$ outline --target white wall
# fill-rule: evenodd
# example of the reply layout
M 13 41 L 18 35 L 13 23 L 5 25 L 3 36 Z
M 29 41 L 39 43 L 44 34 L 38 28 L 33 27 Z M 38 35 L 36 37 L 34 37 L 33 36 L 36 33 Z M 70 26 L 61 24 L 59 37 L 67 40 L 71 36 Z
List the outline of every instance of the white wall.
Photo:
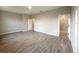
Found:
M 76 31 L 77 37 L 77 52 L 79 52 L 79 7 L 76 7 L 77 15 L 76 25 L 77 27 Z
M 61 8 L 60 8 L 46 12 L 35 15 L 35 29 L 34 27 L 35 31 L 46 33 L 57 36 L 59 36 L 59 25 L 58 16 L 62 14 L 70 14 L 70 10 L 71 12 L 70 7 L 63 7 Z
M 1 15 L 0 16 L 1 18 L 0 18 L 0 34 L 14 33 L 13 32 L 24 31 L 24 30 L 27 30 L 27 21 L 26 21 L 26 24 L 24 23 L 24 20 L 25 18 L 23 17 L 23 15 L 15 14 L 15 13 L 5 12 L 5 11 L 2 11 L 0 12 Z M 26 25 L 26 26 L 23 26 L 23 25 Z M 28 20 L 26 19 L 26 20 Z M 26 27 L 26 28 L 25 28 Z
M 72 11 L 71 16 L 72 14 L 71 19 L 71 43 L 72 41 L 73 52 L 78 52 L 77 49 L 77 24 L 76 19 L 77 21 L 77 7 L 72 7 Z

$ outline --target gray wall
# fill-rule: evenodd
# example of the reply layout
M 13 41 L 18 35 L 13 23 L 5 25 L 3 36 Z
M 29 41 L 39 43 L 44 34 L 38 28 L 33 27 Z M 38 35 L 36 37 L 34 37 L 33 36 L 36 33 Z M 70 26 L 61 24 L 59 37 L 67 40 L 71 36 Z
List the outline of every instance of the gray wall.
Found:
M 27 31 L 27 15 L 23 16 L 25 15 L 21 15 L 19 14 L 13 13 L 2 11 L 0 11 L 0 35 L 3 34 L 11 33 L 21 31 Z M 26 22 L 26 23 L 25 24 L 25 22 Z
M 63 14 L 70 14 L 71 8 L 69 7 L 64 7 L 57 9 L 46 12 L 35 15 L 35 29 L 34 27 L 35 31 L 46 33 L 57 36 L 59 36 L 59 23 L 58 16 L 62 15 Z

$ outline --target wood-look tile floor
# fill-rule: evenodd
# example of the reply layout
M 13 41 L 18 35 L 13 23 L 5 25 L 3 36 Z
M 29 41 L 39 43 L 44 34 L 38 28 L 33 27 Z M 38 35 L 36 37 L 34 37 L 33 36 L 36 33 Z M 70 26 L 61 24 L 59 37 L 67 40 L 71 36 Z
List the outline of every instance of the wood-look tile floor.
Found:
M 0 36 L 0 52 L 3 53 L 57 53 L 62 51 L 62 49 L 60 49 L 58 45 L 59 45 L 58 42 L 58 37 L 46 34 L 37 32 L 27 31 L 29 32 L 21 32 L 9 34 Z M 72 50 L 68 51 L 68 52 L 72 52 L 70 51 Z

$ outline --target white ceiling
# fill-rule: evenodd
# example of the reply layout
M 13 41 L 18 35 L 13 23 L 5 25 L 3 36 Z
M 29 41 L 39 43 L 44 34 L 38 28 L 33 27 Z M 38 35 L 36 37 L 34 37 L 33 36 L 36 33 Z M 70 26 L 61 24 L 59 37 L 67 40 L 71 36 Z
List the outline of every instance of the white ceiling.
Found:
M 32 6 L 32 9 L 30 11 L 27 6 L 0 6 L 0 10 L 2 10 L 12 12 L 23 14 L 27 14 L 31 15 L 35 14 L 40 13 L 40 11 L 44 12 L 58 8 L 60 8 L 60 6 Z

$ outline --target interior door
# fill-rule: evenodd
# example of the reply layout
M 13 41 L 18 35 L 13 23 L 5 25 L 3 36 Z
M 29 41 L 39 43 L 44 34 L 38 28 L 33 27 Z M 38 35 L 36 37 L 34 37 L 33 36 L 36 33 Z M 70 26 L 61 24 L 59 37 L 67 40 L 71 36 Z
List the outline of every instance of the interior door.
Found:
M 32 30 L 32 19 L 28 19 L 28 30 Z

